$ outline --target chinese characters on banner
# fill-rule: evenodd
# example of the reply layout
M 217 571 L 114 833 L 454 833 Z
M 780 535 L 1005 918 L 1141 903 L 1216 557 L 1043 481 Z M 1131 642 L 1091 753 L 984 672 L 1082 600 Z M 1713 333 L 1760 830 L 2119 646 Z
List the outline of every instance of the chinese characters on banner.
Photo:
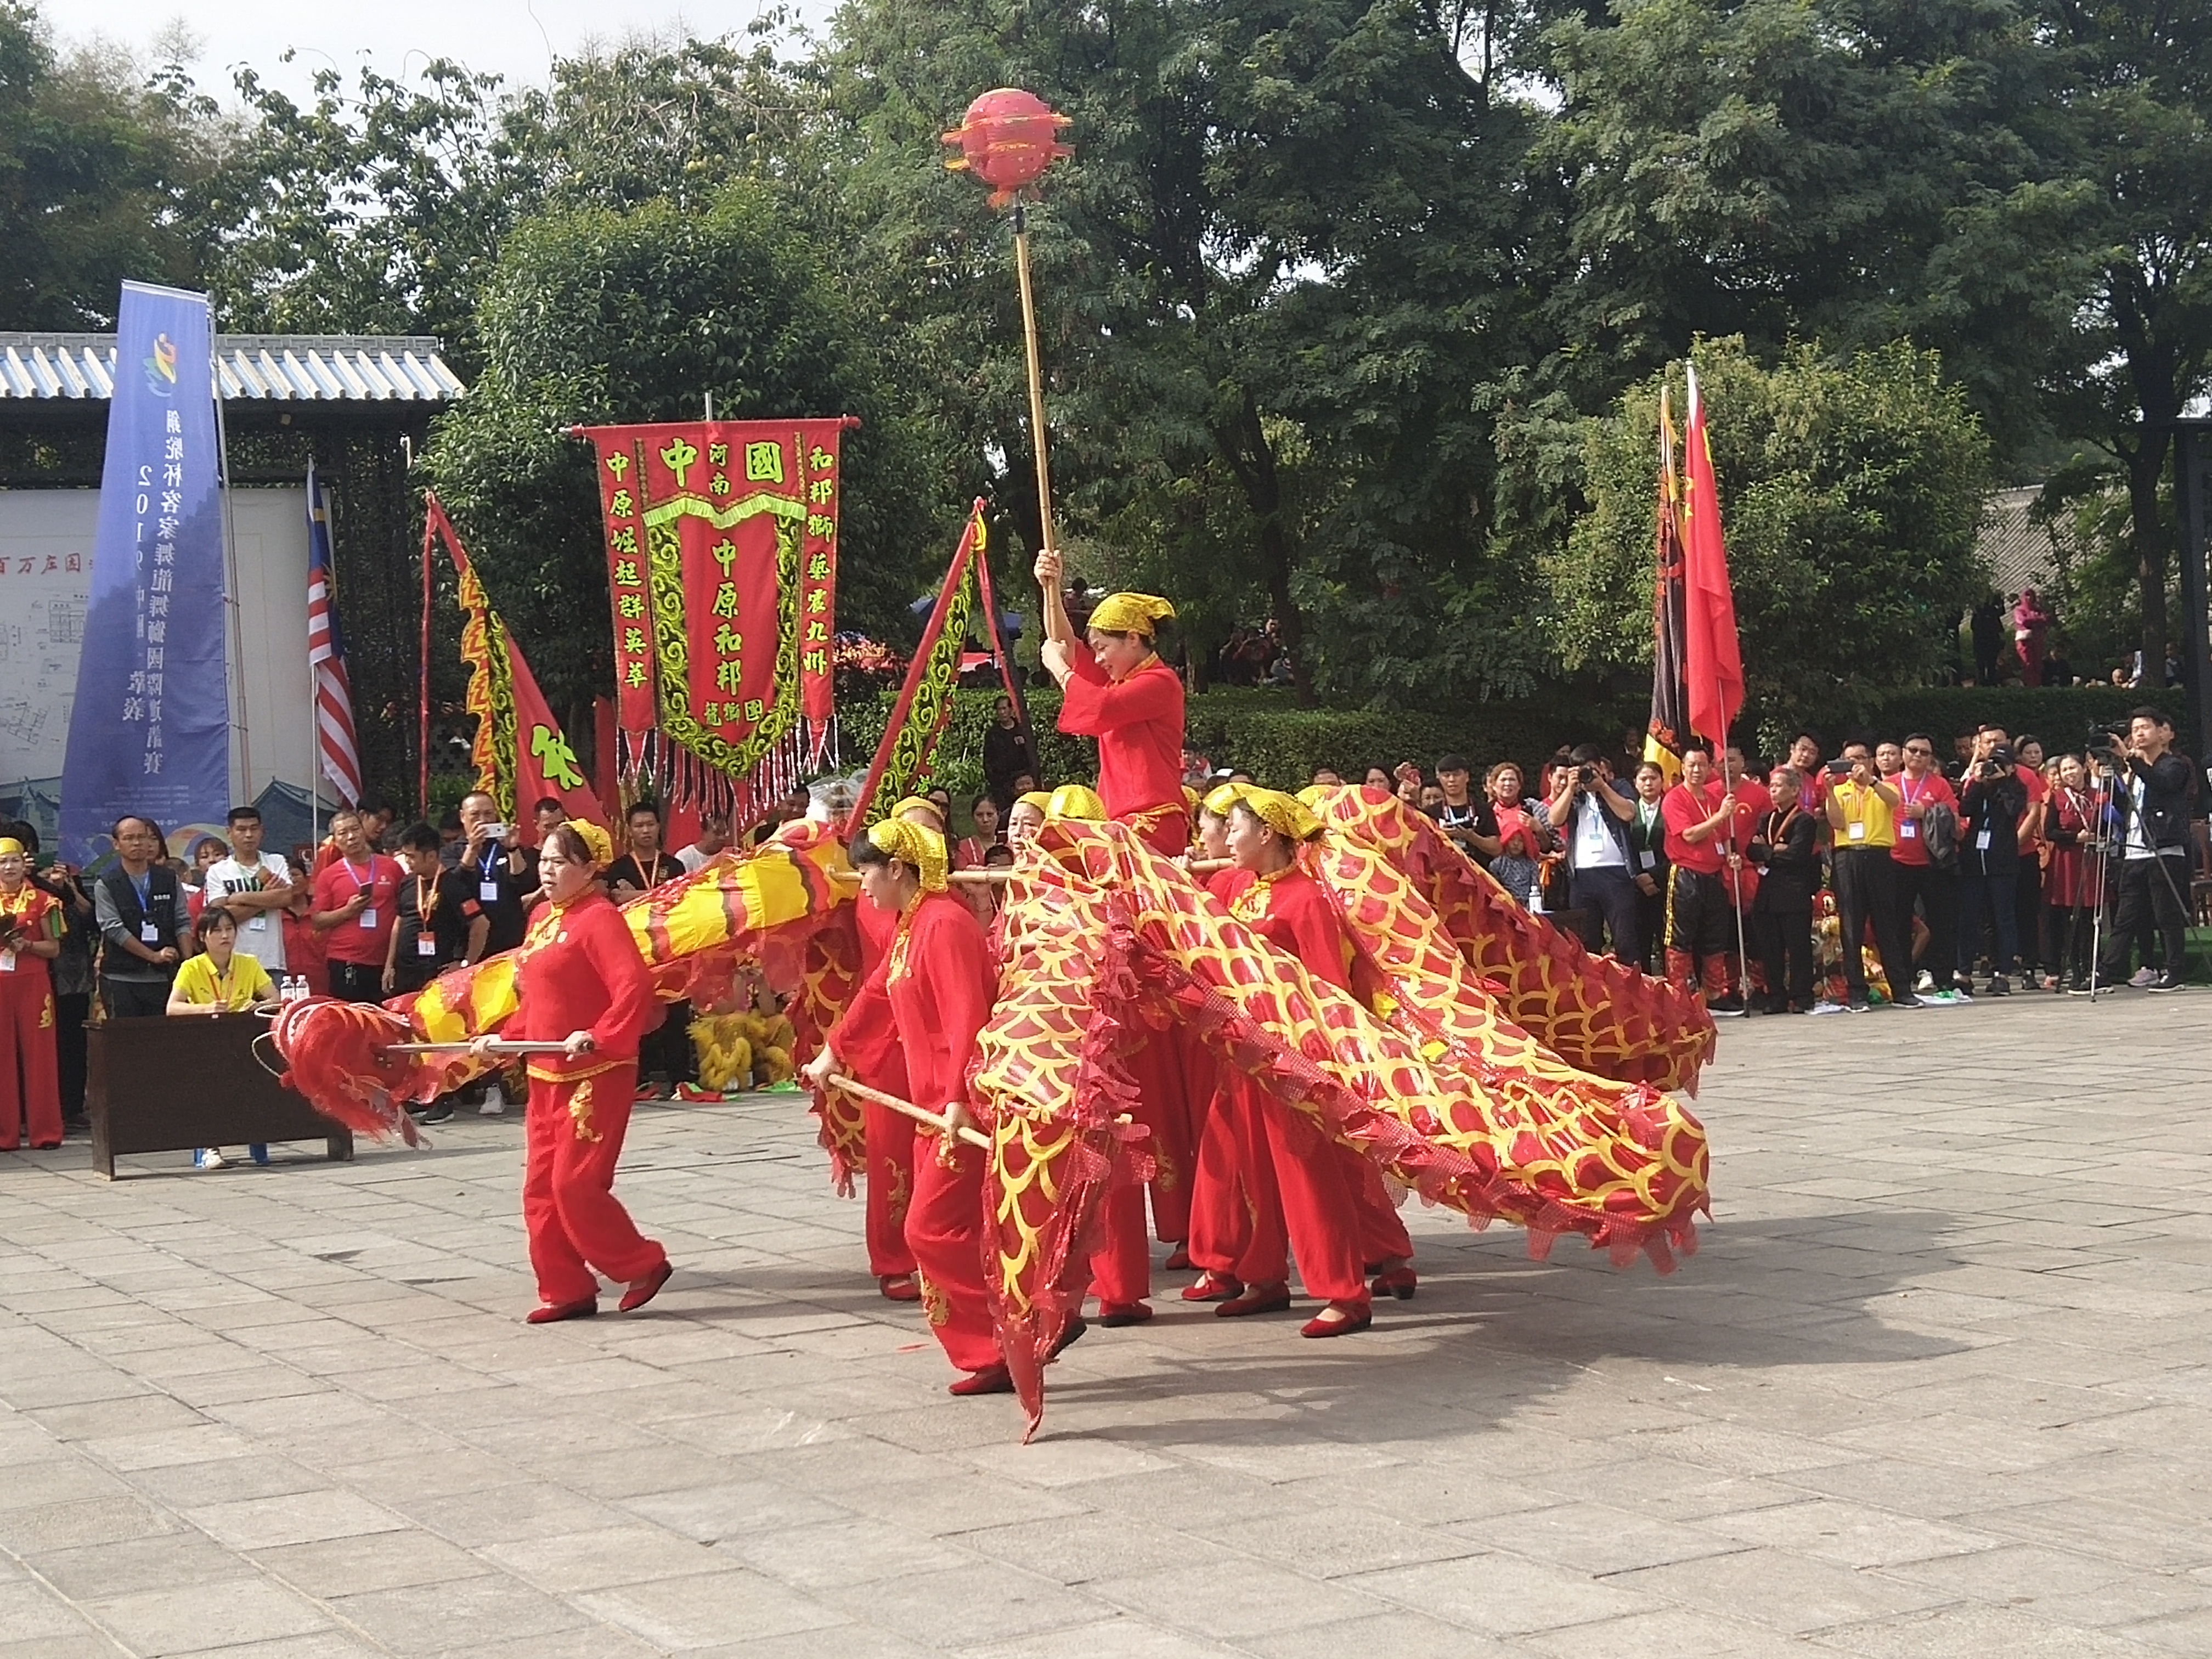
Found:
M 110 416 L 84 634 L 64 774 L 61 825 L 63 857 L 88 864 L 106 851 L 112 823 L 125 812 L 152 817 L 166 834 L 223 824 L 229 791 L 229 702 L 224 634 L 225 577 L 206 297 L 128 283 L 123 284 Z
M 805 747 L 817 757 L 827 742 L 834 708 L 832 663 L 839 497 L 839 439 L 849 419 L 687 423 L 581 428 L 596 447 L 607 549 L 615 654 L 617 723 L 630 757 L 648 753 L 656 731 L 730 781 L 750 779 L 771 757 L 796 750 L 804 720 Z

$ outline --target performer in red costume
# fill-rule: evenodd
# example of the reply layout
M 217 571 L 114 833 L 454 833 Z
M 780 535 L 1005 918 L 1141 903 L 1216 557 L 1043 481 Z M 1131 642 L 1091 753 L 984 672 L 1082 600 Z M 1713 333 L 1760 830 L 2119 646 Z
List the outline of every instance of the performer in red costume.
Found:
M 0 837 L 0 1150 L 15 1151 L 26 1121 L 32 1147 L 41 1151 L 59 1147 L 64 1136 L 59 1097 L 55 1007 L 50 963 L 60 952 L 59 902 L 28 880 L 28 854 L 20 840 Z
M 1242 1286 L 1235 1274 L 1252 1240 L 1251 1212 L 1243 1171 L 1255 1156 L 1227 1098 L 1231 1081 L 1217 1065 L 1207 1108 L 1200 1128 L 1191 1199 L 1188 1255 L 1201 1276 L 1182 1291 L 1182 1299 L 1191 1302 L 1224 1302 L 1239 1295 Z M 1224 782 L 1203 798 L 1197 817 L 1198 856 L 1208 860 L 1229 859 L 1229 815 L 1249 786 Z M 1232 867 L 1206 872 L 1200 884 L 1225 908 L 1248 882 L 1246 875 Z
M 1233 1077 L 1207 1133 L 1235 1135 L 1249 1206 L 1250 1235 L 1235 1271 L 1241 1291 L 1218 1304 L 1217 1315 L 1232 1317 L 1289 1308 L 1288 1255 L 1294 1251 L 1306 1290 L 1328 1305 L 1302 1328 L 1306 1337 L 1328 1338 L 1365 1329 L 1371 1322 L 1371 1295 L 1362 1263 L 1378 1264 L 1374 1290 L 1406 1297 L 1414 1291 L 1410 1240 L 1365 1164 L 1327 1138 L 1310 1118 L 1267 1101 L 1255 1084 Z M 1225 884 L 1231 913 L 1272 944 L 1297 957 L 1314 978 L 1350 991 L 1350 955 L 1341 924 L 1320 884 L 1297 864 L 1297 848 L 1322 834 L 1322 824 L 1304 805 L 1276 791 L 1249 790 L 1231 807 L 1228 842 L 1237 868 Z M 1213 1183 L 1196 1200 L 1200 1206 L 1217 1210 L 1227 1199 Z
M 652 1300 L 673 1272 L 661 1245 L 643 1237 L 611 1190 L 634 1101 L 639 1041 L 658 1016 L 649 972 L 617 907 L 593 882 L 594 869 L 611 860 L 607 833 L 591 823 L 570 822 L 550 831 L 540 848 L 539 873 L 545 900 L 516 957 L 517 1011 L 500 1035 L 511 1039 L 558 1043 L 561 1049 L 531 1058 L 523 1207 L 540 1297 L 527 1322 L 544 1323 L 597 1314 L 597 1273 L 627 1285 L 619 1307 L 628 1313 Z
M 1077 638 L 1062 596 L 1063 566 L 1058 550 L 1047 549 L 1036 561 L 1047 633 L 1040 658 L 1062 689 L 1061 732 L 1097 739 L 1101 757 L 1097 790 L 1109 817 L 1132 827 L 1152 850 L 1172 858 L 1188 846 L 1189 826 L 1182 782 L 1185 700 L 1182 680 L 1154 649 L 1157 624 L 1176 614 L 1166 599 L 1134 592 L 1111 593 L 1093 610 L 1084 640 Z M 1165 1029 L 1127 1057 L 1138 1092 L 1137 1115 L 1148 1129 L 1156 1172 L 1151 1185 L 1155 1231 L 1159 1239 L 1179 1248 L 1170 1261 L 1184 1267 L 1198 1119 L 1190 1077 L 1197 1064 L 1187 1039 Z M 1143 1230 L 1141 1194 L 1109 1198 L 1106 1219 L 1107 1246 L 1100 1254 L 1094 1282 L 1108 1327 L 1149 1320 L 1150 1256 Z
M 917 1137 L 914 1194 L 906 1216 L 906 1240 L 919 1264 L 924 1311 L 948 1358 L 968 1376 L 949 1386 L 956 1396 L 1006 1392 L 1013 1387 L 998 1344 L 983 1274 L 983 1152 L 957 1138 L 958 1128 L 976 1127 L 969 1108 L 966 1074 L 981 1030 L 988 1019 L 996 988 L 984 935 L 969 908 L 946 891 L 947 860 L 941 836 L 908 817 L 892 817 L 854 837 L 850 854 L 861 878 L 863 902 L 896 919 L 893 941 L 865 990 L 888 998 L 912 1087 L 908 1099 L 945 1117 L 951 1129 L 941 1134 L 924 1127 Z M 805 1081 L 818 1090 L 844 1067 L 842 1020 L 805 1071 Z
M 905 1223 L 913 1193 L 916 1125 L 912 1119 L 872 1103 L 863 1103 L 866 1154 L 865 1234 L 871 1268 L 886 1300 L 911 1303 L 920 1299 L 916 1261 L 906 1241 Z M 854 908 L 860 948 L 860 987 L 841 1020 L 842 1070 L 859 1083 L 900 1098 L 910 1098 L 909 1079 L 891 1010 L 877 971 L 896 941 L 896 915 L 863 902 Z M 896 803 L 890 816 L 940 831 L 941 817 L 933 802 L 911 796 Z

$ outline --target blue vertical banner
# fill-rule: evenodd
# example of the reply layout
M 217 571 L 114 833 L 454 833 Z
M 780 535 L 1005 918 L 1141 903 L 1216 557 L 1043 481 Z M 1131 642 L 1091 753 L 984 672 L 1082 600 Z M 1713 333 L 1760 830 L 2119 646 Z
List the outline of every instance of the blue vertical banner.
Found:
M 62 856 L 88 865 L 110 852 L 112 823 L 126 812 L 152 817 L 175 850 L 201 830 L 221 834 L 228 803 L 230 702 L 226 666 L 226 576 L 212 374 L 210 307 L 205 295 L 129 283 L 122 285 L 113 386 L 82 653 L 66 751 L 60 812 Z

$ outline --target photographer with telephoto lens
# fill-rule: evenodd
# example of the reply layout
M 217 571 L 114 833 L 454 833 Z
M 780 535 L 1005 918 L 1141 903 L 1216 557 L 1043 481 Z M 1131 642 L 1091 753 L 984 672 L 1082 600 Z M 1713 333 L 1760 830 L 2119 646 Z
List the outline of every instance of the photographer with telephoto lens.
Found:
M 2099 977 L 2113 984 L 2131 984 L 2160 993 L 2181 989 L 2185 947 L 2189 826 L 2196 772 L 2190 760 L 2172 750 L 2173 726 L 2163 712 L 2148 706 L 2133 711 L 2124 746 L 2116 736 L 2106 740 L 2106 759 L 2117 775 L 2114 803 L 2119 816 L 2117 914 Z M 2162 970 L 2153 975 L 2147 957 L 2135 980 L 2127 979 L 2129 948 L 2147 918 L 2154 919 L 2165 948 Z

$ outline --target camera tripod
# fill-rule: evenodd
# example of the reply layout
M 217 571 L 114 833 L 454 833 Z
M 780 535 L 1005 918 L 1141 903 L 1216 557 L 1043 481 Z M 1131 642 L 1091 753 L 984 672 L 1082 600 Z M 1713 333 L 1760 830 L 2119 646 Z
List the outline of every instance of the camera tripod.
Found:
M 2117 903 L 2112 877 L 2115 868 L 2124 864 L 2130 830 L 2129 817 L 2136 811 L 2133 790 L 2123 786 L 2124 771 L 2110 769 L 2116 760 L 2124 766 L 2127 757 L 2115 744 L 2092 757 L 2104 763 L 2089 780 L 2091 834 L 2083 842 L 2083 856 L 2094 872 L 2092 941 L 2087 995 L 2093 1000 L 2100 994 L 2119 988 L 2098 983 L 2102 964 L 2102 935 L 2106 906 Z M 2188 898 L 2176 884 L 2167 855 L 2154 848 L 2150 860 L 2185 925 L 2189 912 Z M 2166 972 L 2179 976 L 2182 963 L 2167 963 Z

